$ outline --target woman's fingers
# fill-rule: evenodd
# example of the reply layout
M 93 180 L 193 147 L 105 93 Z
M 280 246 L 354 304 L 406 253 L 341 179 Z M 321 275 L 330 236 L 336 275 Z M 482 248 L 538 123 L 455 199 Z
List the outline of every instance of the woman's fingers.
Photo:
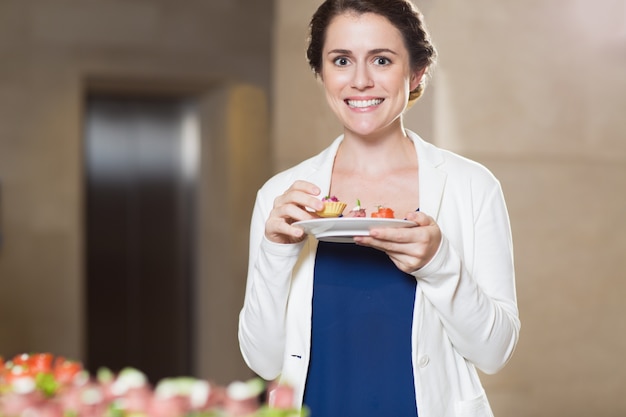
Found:
M 300 241 L 304 238 L 304 232 L 300 228 L 291 226 L 291 224 L 297 221 L 309 219 L 315 217 L 311 212 L 323 209 L 323 203 L 318 197 L 321 191 L 316 185 L 305 181 L 296 181 L 281 195 L 275 199 L 273 208 L 266 223 L 265 234 L 268 239 L 277 243 L 292 243 Z
M 355 243 L 373 247 L 386 252 L 398 268 L 408 273 L 414 272 L 428 263 L 438 250 L 441 240 L 441 231 L 432 217 L 420 212 L 416 212 L 407 214 L 407 219 L 414 222 L 415 226 L 404 228 L 375 228 L 370 231 L 370 236 L 356 237 Z

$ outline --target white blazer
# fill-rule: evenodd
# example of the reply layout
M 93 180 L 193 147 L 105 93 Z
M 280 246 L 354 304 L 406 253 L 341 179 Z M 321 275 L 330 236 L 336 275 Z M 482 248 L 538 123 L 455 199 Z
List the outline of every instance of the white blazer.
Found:
M 493 374 L 503 367 L 511 356 L 518 340 L 520 325 L 516 298 L 512 243 L 508 214 L 499 182 L 486 168 L 479 164 L 429 144 L 412 132 L 407 132 L 414 143 L 418 158 L 420 210 L 433 217 L 441 229 L 444 238 L 433 260 L 413 274 L 417 280 L 412 329 L 412 356 L 416 399 L 420 417 L 487 417 L 493 415 L 475 368 Z M 295 406 L 301 407 L 309 361 L 310 348 L 313 277 L 317 240 L 311 237 L 298 244 L 277 244 L 265 239 L 264 228 L 275 199 L 297 180 L 305 180 L 320 186 L 323 195 L 328 194 L 334 160 L 342 135 L 321 153 L 271 178 L 258 192 L 251 223 L 248 275 L 245 298 L 239 321 L 239 340 L 242 354 L 249 368 L 268 381 L 278 377 L 295 388 Z

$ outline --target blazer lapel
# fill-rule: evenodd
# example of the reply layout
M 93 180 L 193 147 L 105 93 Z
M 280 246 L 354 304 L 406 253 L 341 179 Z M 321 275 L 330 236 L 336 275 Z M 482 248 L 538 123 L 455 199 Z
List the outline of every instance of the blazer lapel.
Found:
M 420 210 L 432 217 L 437 221 L 439 215 L 443 194 L 445 188 L 447 173 L 439 167 L 444 161 L 442 153 L 439 149 L 424 141 L 418 136 L 412 132 L 409 133 L 414 142 L 418 158 L 419 180 L 419 188 Z
M 343 139 L 343 135 L 341 135 L 332 142 L 330 146 L 323 151 L 315 161 L 314 168 L 308 175 L 302 178 L 303 179 L 315 183 L 321 190 L 321 198 L 329 194 L 330 190 L 334 161 L 340 144 Z

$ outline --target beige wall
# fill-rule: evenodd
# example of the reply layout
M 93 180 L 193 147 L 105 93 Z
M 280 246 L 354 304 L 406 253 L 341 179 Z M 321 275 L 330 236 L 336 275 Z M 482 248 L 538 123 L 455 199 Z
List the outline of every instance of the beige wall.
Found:
M 269 52 L 272 11 L 264 1 L 198 0 L 179 3 L 166 1 L 0 0 L 0 180 L 3 186 L 0 213 L 4 244 L 0 249 L 0 353 L 43 349 L 75 357 L 82 356 L 82 139 L 81 126 L 82 98 L 87 87 L 193 92 L 201 98 L 203 119 L 203 211 L 208 213 L 212 195 L 228 190 L 227 204 L 233 211 L 227 222 L 201 218 L 201 251 L 206 255 L 201 265 L 201 333 L 198 348 L 201 373 L 224 381 L 247 373 L 237 353 L 235 323 L 242 295 L 247 219 L 256 186 L 271 172 L 266 161 L 256 161 L 250 155 L 267 154 L 268 113 L 271 124 L 273 172 L 285 168 L 325 147 L 340 131 L 304 59 L 306 25 L 319 0 L 276 0 L 273 55 Z M 481 1 L 425 0 L 421 3 L 442 58 L 425 96 L 408 114 L 407 125 L 433 142 L 485 163 L 502 181 L 509 206 L 515 242 L 522 333 L 518 350 L 508 367 L 498 375 L 483 378 L 497 416 L 621 416 L 626 414 L 626 333 L 624 296 L 626 292 L 626 196 L 626 124 L 622 114 L 626 106 L 626 27 L 623 0 Z
M 521 339 L 513 360 L 500 374 L 483 377 L 496 416 L 626 416 L 626 303 L 622 302 L 626 294 L 626 131 L 626 2 L 613 0 L 539 1 L 488 0 L 477 2 L 446 0 L 415 1 L 423 9 L 441 59 L 423 101 L 408 112 L 407 125 L 434 143 L 484 163 L 501 179 L 508 203 L 514 236 L 518 293 L 522 324 Z M 278 0 L 277 7 L 273 132 L 276 168 L 283 169 L 325 147 L 341 131 L 325 106 L 323 94 L 306 66 L 304 55 L 306 25 L 319 0 Z
M 239 355 L 236 334 L 237 314 L 243 299 L 247 227 L 255 191 L 269 171 L 269 115 L 272 1 L 192 0 L 180 3 L 163 0 L 114 0 L 87 2 L 79 0 L 0 0 L 0 181 L 2 185 L 0 268 L 0 356 L 26 351 L 47 351 L 79 359 L 83 358 L 84 326 L 82 114 L 85 93 L 89 90 L 163 92 L 195 96 L 200 102 L 202 130 L 202 168 L 199 271 L 199 302 L 197 360 L 200 374 L 224 382 L 249 373 Z M 218 197 L 223 207 L 218 221 L 212 205 Z

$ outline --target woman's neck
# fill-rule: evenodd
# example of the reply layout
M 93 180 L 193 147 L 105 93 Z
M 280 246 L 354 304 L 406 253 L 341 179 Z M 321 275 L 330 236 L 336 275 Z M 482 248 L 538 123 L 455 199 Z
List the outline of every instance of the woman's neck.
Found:
M 347 174 L 354 172 L 363 175 L 378 176 L 382 173 L 414 168 L 416 167 L 417 161 L 413 142 L 408 137 L 403 129 L 396 129 L 391 132 L 375 136 L 363 137 L 347 131 L 337 153 L 334 169 Z

